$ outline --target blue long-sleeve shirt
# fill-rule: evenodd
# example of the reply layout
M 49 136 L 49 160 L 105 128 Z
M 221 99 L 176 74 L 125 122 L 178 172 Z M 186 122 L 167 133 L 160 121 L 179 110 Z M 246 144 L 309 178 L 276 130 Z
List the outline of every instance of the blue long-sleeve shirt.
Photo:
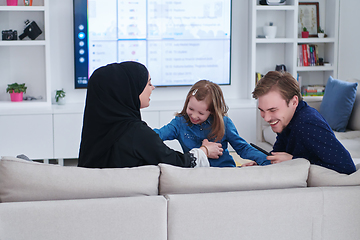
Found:
M 310 106 L 304 101 L 300 101 L 292 119 L 286 128 L 279 134 L 273 148 L 273 152 L 286 152 L 294 156 L 292 158 L 304 158 L 309 160 L 313 164 L 319 165 L 336 171 L 340 173 L 344 173 L 349 174 L 355 172 L 356 168 L 349 153 L 337 139 L 331 128 L 326 121 L 318 111 Z
M 153 129 L 159 135 L 162 140 L 172 140 L 177 139 L 185 153 L 194 148 L 198 148 L 202 145 L 202 141 L 208 138 L 208 136 L 211 131 L 211 127 L 212 117 L 210 116 L 206 121 L 201 124 L 188 124 L 183 116 L 176 116 L 171 122 L 160 129 Z M 228 143 L 230 143 L 234 150 L 243 158 L 256 161 L 260 165 L 266 165 L 270 164 L 270 160 L 266 160 L 266 155 L 249 145 L 244 139 L 240 137 L 235 126 L 229 117 L 226 116 L 223 118 L 225 127 L 225 134 L 220 142 L 222 145 L 223 151 L 223 155 L 216 159 L 209 159 L 210 166 L 215 167 L 235 167 L 236 165 L 228 150 Z

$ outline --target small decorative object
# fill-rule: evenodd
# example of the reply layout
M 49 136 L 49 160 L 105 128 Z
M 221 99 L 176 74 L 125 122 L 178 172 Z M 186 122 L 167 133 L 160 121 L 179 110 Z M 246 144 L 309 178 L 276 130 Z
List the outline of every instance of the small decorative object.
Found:
M 24 0 L 24 6 L 32 6 L 32 4 L 33 0 Z
M 309 33 L 306 27 L 304 27 L 302 33 L 302 38 L 308 38 L 309 37 Z
M 286 66 L 283 64 L 279 64 L 281 65 L 276 65 L 275 70 L 275 71 L 279 71 L 282 72 L 282 71 L 286 72 Z
M 18 36 L 17 38 L 17 31 L 15 30 L 9 29 L 11 30 L 3 30 L 2 33 L 2 40 L 17 40 Z
M 264 26 L 263 29 L 265 37 L 266 38 L 275 38 L 277 29 L 276 25 L 275 27 L 271 21 L 269 24 L 269 26 Z
M 309 37 L 317 37 L 317 32 L 319 25 L 319 2 L 299 2 L 298 15 L 299 28 L 302 29 L 306 27 L 309 33 Z
M 286 3 L 286 0 L 260 0 L 260 5 L 282 5 Z
M 57 104 L 62 105 L 66 104 L 65 103 L 65 93 L 64 89 L 60 89 L 62 90 L 56 90 L 55 99 L 57 103 Z
M 318 30 L 318 38 L 324 38 L 325 34 L 324 35 L 324 31 L 319 25 Z
M 26 92 L 27 86 L 26 88 L 25 83 L 21 84 L 15 83 L 11 84 L 8 84 L 8 86 L 6 90 L 6 92 L 9 92 L 10 94 L 11 101 L 16 102 L 22 101 L 23 99 L 23 93 Z
M 7 6 L 17 6 L 18 4 L 18 0 L 7 0 Z
M 24 39 L 27 36 L 32 40 L 36 39 L 41 33 L 42 35 L 42 31 L 39 27 L 35 21 L 29 22 L 31 21 L 27 20 L 26 19 L 25 24 L 26 25 L 24 31 L 20 36 L 19 34 L 19 38 L 20 40 Z

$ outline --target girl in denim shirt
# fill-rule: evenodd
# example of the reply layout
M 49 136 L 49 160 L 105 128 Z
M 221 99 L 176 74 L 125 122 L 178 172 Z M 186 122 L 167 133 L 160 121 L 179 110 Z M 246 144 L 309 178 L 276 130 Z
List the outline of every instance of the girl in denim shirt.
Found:
M 176 117 L 168 124 L 159 129 L 153 129 L 159 135 L 162 140 L 172 140 L 177 139 L 185 153 L 192 149 L 201 147 L 203 139 L 209 139 L 209 141 L 217 142 L 221 143 L 224 153 L 216 158 L 209 158 L 210 167 L 235 167 L 236 165 L 228 150 L 228 143 L 230 143 L 234 150 L 243 158 L 253 160 L 259 165 L 267 165 L 271 163 L 266 159 L 266 155 L 251 146 L 242 138 L 239 135 L 236 128 L 230 118 L 226 116 L 228 108 L 225 102 L 221 88 L 216 84 L 207 80 L 201 80 L 194 84 L 187 95 L 184 106 L 181 112 L 176 114 Z

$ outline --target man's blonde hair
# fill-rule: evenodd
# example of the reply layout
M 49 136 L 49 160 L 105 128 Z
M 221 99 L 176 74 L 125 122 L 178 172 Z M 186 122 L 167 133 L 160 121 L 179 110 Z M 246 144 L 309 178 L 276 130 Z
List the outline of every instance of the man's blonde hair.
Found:
M 290 100 L 295 96 L 297 96 L 300 102 L 302 99 L 301 91 L 299 85 L 297 81 L 290 73 L 281 71 L 269 71 L 264 77 L 260 79 L 252 93 L 253 98 L 257 99 L 262 96 L 273 90 L 277 90 L 285 101 L 289 104 Z

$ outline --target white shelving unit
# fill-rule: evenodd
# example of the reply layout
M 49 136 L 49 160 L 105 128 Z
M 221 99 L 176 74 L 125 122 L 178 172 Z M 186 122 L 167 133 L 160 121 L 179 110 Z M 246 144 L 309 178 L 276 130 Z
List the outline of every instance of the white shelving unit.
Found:
M 287 71 L 291 73 L 296 79 L 299 74 L 302 80 L 301 85 L 307 85 L 318 84 L 325 85 L 329 76 L 337 77 L 338 39 L 339 5 L 339 0 L 318 0 L 319 4 L 320 26 L 326 30 L 327 38 L 319 38 L 315 37 L 309 38 L 301 38 L 298 23 L 298 6 L 301 1 L 295 0 L 287 0 L 286 5 L 272 6 L 266 6 L 260 5 L 258 0 L 252 2 L 250 6 L 251 20 L 251 32 L 250 36 L 251 48 L 250 59 L 251 57 L 251 64 L 252 90 L 255 86 L 255 77 L 256 71 L 265 75 L 268 71 L 275 70 L 275 65 L 283 64 L 287 67 Z M 316 44 L 319 48 L 319 57 L 323 58 L 325 62 L 329 62 L 332 66 L 309 66 L 305 67 L 297 65 L 297 46 L 300 44 Z M 277 28 L 276 38 L 271 39 L 257 37 L 263 35 L 263 26 L 267 25 L 272 21 Z
M 50 47 L 49 34 L 49 8 L 48 6 L 49 0 L 33 0 L 33 6 L 22 6 L 24 1 L 18 1 L 19 6 L 7 6 L 5 0 L 0 0 L 0 30 L 17 30 L 19 36 L 23 31 L 25 27 L 24 21 L 28 20 L 36 22 L 42 31 L 42 33 L 37 39 L 32 40 L 27 37 L 22 40 L 9 40 L 11 41 L 0 40 L 0 70 L 1 74 L 0 81 L 0 109 L 6 108 L 19 109 L 46 106 L 51 107 L 51 100 L 49 52 Z M 37 100 L 18 102 L 14 103 L 10 101 L 10 97 L 6 90 L 7 85 L 14 82 L 21 83 L 26 83 L 27 89 L 26 96 L 31 96 L 37 98 L 41 97 L 43 99 Z
M 301 85 L 326 85 L 329 75 L 337 78 L 338 58 L 338 44 L 339 6 L 339 0 L 310 0 L 305 2 L 319 2 L 319 20 L 321 28 L 325 29 L 326 38 L 319 38 L 315 37 L 307 38 L 301 38 L 301 30 L 298 23 L 299 3 L 306 1 L 292 0 L 287 0 L 286 5 L 272 6 L 266 6 L 260 5 L 258 0 L 253 0 L 250 5 L 250 42 L 251 44 L 250 57 L 251 90 L 255 88 L 256 80 L 256 73 L 266 74 L 268 71 L 275 70 L 276 65 L 284 64 L 289 72 L 296 78 L 301 76 Z M 332 66 L 298 66 L 298 44 L 314 44 L 318 45 L 319 53 L 319 57 L 323 58 L 325 62 L 329 62 Z M 264 35 L 262 26 L 269 25 L 269 22 L 273 22 L 274 26 L 277 26 L 277 32 L 276 37 L 272 39 L 264 38 L 259 38 L 259 35 Z M 257 130 L 256 137 L 258 142 L 263 141 L 261 125 L 262 118 L 257 112 Z M 305 97 L 305 101 L 315 101 L 323 97 Z

